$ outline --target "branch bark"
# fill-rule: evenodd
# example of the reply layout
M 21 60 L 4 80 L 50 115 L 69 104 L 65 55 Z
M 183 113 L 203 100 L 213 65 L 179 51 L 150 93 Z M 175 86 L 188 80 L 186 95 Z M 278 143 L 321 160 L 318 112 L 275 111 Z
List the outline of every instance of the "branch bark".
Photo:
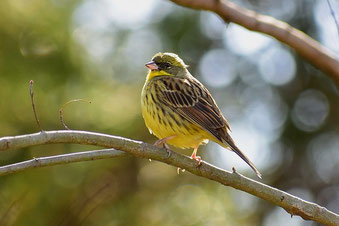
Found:
M 250 30 L 264 33 L 273 37 L 281 42 L 286 44 L 295 50 L 299 54 L 313 65 L 327 74 L 332 78 L 337 85 L 339 85 L 339 62 L 334 53 L 321 45 L 316 41 L 304 33 L 286 23 L 269 16 L 262 15 L 250 10 L 242 8 L 231 1 L 225 0 L 170 0 L 179 5 L 190 8 L 200 10 L 205 10 L 213 12 L 217 14 L 226 22 L 232 22 L 240 25 Z
M 169 157 L 165 149 L 158 148 L 153 145 L 142 142 L 120 137 L 84 131 L 60 130 L 58 131 L 43 131 L 39 133 L 10 137 L 6 137 L 0 138 L 0 151 L 10 150 L 46 144 L 64 143 L 94 145 L 104 147 L 117 149 L 134 155 L 138 157 L 157 160 L 186 170 L 194 174 L 246 192 L 263 199 L 283 208 L 292 215 L 298 215 L 307 220 L 312 220 L 327 225 L 339 225 L 339 215 L 332 212 L 314 203 L 308 202 L 285 192 L 256 181 L 241 175 L 235 172 L 232 173 L 215 167 L 205 162 L 198 166 L 196 161 L 178 153 L 173 152 Z M 95 159 L 116 157 L 123 154 L 114 150 L 102 150 L 99 151 L 75 153 L 64 155 L 39 158 L 24 162 L 2 167 L 0 171 L 2 175 L 20 171 L 25 169 L 65 163 Z
M 101 159 L 114 158 L 126 156 L 129 154 L 125 152 L 112 149 L 102 149 L 100 150 L 96 150 L 81 152 L 67 154 L 59 155 L 44 157 L 40 157 L 29 160 L 8 165 L 2 166 L 0 168 L 0 176 L 19 172 L 30 169 L 50 166 L 70 163 L 77 162 L 87 161 Z

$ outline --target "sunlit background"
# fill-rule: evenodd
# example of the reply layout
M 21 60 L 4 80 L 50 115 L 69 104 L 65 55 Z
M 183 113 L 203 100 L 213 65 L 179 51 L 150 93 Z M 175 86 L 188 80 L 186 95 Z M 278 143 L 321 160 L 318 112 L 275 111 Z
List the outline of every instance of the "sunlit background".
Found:
M 140 110 L 140 94 L 147 71 L 144 65 L 155 53 L 167 51 L 179 54 L 190 67 L 191 73 L 206 85 L 215 98 L 222 111 L 230 123 L 236 143 L 253 161 L 263 174 L 263 182 L 323 206 L 339 214 L 339 106 L 338 91 L 334 83 L 325 75 L 303 59 L 287 46 L 268 36 L 247 30 L 235 24 L 226 24 L 213 13 L 196 11 L 180 7 L 166 0 L 30 0 L 1 0 L 0 8 L 0 136 L 25 134 L 38 131 L 31 108 L 29 93 L 29 81 L 33 78 L 37 110 L 43 129 L 48 130 L 63 129 L 58 116 L 58 108 L 71 99 L 84 98 L 92 104 L 81 102 L 68 105 L 64 110 L 65 123 L 72 129 L 93 131 L 112 134 L 153 143 L 155 139 L 144 126 Z M 123 158 L 87 162 L 37 169 L 1 177 L 0 181 L 0 225 L 111 225 L 290 225 L 313 225 L 296 216 L 292 217 L 282 209 L 248 194 L 192 175 L 186 172 L 177 175 L 175 168 L 155 161 L 133 158 Z M 304 0 L 299 1 L 257 0 L 233 1 L 242 6 L 285 21 L 306 33 L 334 52 L 339 59 L 339 39 L 336 26 L 326 1 Z M 87 150 L 95 148 L 76 145 L 50 145 L 0 153 L 0 162 L 4 165 L 37 157 Z M 202 159 L 229 171 L 234 166 L 239 172 L 252 178 L 257 179 L 249 167 L 234 154 L 211 142 L 206 146 L 199 149 Z M 339 14 L 339 1 L 331 0 L 337 19 Z M 192 150 L 175 150 L 188 155 Z

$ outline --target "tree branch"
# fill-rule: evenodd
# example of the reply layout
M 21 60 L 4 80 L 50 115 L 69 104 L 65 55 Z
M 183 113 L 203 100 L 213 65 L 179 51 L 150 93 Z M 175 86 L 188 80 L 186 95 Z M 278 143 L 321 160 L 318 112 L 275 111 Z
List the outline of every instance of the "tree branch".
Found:
M 29 169 L 43 167 L 56 165 L 65 164 L 76 162 L 88 161 L 92 160 L 112 158 L 127 156 L 128 153 L 120 151 L 113 149 L 102 149 L 100 150 L 96 150 L 81 152 L 66 154 L 53 156 L 33 158 L 34 159 L 3 166 L 0 167 L 0 176 L 23 171 Z
M 219 15 L 224 21 L 238 24 L 250 30 L 251 30 L 267 34 L 288 45 L 304 58 L 316 67 L 331 76 L 337 85 L 339 84 L 339 64 L 338 60 L 333 52 L 319 44 L 319 43 L 304 33 L 286 23 L 269 16 L 262 15 L 250 10 L 244 9 L 230 1 L 226 0 L 170 0 L 179 5 L 194 9 L 211 11 Z
M 157 160 L 184 169 L 194 174 L 246 192 L 263 199 L 283 208 L 292 215 L 298 215 L 307 220 L 313 220 L 320 223 L 328 225 L 339 225 L 339 216 L 323 207 L 313 203 L 305 201 L 299 198 L 277 189 L 256 181 L 243 176 L 235 172 L 232 173 L 215 167 L 205 162 L 200 165 L 195 161 L 186 156 L 174 152 L 168 157 L 166 150 L 143 142 L 115 136 L 84 131 L 61 130 L 57 131 L 43 131 L 39 133 L 10 137 L 6 137 L 0 138 L 0 151 L 3 151 L 45 144 L 67 143 L 93 145 L 121 150 L 134 155 L 138 157 Z M 108 151 L 96 151 L 89 157 L 90 152 L 74 153 L 66 155 L 41 158 L 33 161 L 41 162 L 40 164 L 36 163 L 33 167 L 46 166 L 48 161 L 53 162 L 50 164 L 57 164 L 87 160 L 99 158 L 109 158 L 119 154 L 112 150 Z M 32 168 L 27 166 L 23 167 L 16 171 Z M 14 172 L 13 167 L 8 167 L 7 170 Z M 6 174 L 6 168 L 0 173 Z M 25 162 L 17 164 L 30 164 Z M 45 165 L 41 164 L 45 160 Z

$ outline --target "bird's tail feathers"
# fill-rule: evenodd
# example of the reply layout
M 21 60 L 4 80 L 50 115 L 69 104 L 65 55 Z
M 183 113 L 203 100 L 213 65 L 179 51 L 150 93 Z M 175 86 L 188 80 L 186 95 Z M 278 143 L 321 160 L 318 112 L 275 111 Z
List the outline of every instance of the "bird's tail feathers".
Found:
M 233 151 L 248 164 L 260 179 L 262 179 L 262 176 L 258 169 L 255 166 L 250 160 L 235 144 L 233 140 L 230 136 L 226 137 L 228 138 L 227 140 L 223 139 L 223 145 L 224 147 L 232 150 Z

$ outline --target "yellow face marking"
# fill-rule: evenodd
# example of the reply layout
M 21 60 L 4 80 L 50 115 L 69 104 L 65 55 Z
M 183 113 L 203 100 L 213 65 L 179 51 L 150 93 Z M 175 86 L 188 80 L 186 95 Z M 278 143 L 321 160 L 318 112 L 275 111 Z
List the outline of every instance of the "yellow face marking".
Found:
M 163 70 L 157 71 L 153 70 L 155 71 L 150 71 L 147 76 L 146 81 L 148 82 L 153 78 L 159 76 L 166 76 L 166 75 L 170 76 L 172 75 L 168 73 Z

